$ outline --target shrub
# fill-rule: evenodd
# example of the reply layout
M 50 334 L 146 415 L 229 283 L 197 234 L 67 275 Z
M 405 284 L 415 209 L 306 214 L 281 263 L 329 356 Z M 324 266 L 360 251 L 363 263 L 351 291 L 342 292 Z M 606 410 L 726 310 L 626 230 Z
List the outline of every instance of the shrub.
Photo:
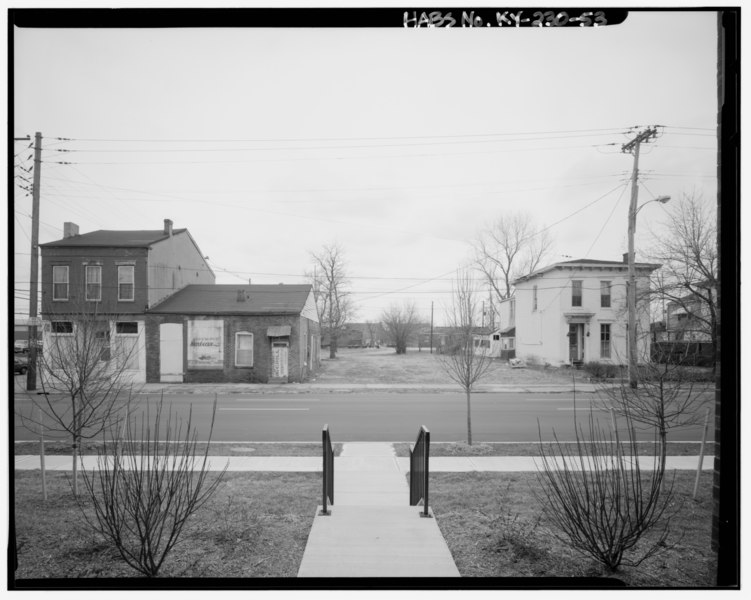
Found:
M 196 456 L 197 434 L 191 426 L 192 406 L 188 415 L 184 439 L 179 441 L 182 437 L 182 422 L 173 432 L 171 409 L 167 416 L 166 427 L 162 430 L 162 401 L 157 407 L 153 428 L 150 422 L 148 405 L 136 437 L 130 418 L 126 422 L 123 439 L 106 440 L 98 455 L 97 469 L 91 473 L 83 472 L 85 486 L 94 512 L 93 520 L 81 505 L 87 523 L 114 545 L 125 562 L 134 569 L 149 577 L 156 576 L 164 561 L 179 539 L 187 520 L 207 502 L 218 486 L 226 470 L 226 466 L 212 481 L 208 481 L 208 454 L 216 409 L 216 400 L 208 440 L 202 458 Z
M 623 366 L 607 363 L 603 363 L 594 361 L 592 362 L 588 362 L 584 364 L 583 368 L 593 379 L 606 379 L 621 378 L 623 374 Z
M 656 435 L 654 461 L 647 475 L 641 471 L 632 420 L 627 419 L 628 442 L 624 443 L 605 435 L 589 412 L 589 441 L 585 441 L 580 425 L 576 429 L 575 453 L 571 454 L 558 440 L 548 451 L 545 444 L 540 444 L 541 466 L 538 471 L 539 490 L 535 492 L 558 531 L 555 535 L 581 553 L 594 559 L 613 572 L 622 564 L 635 566 L 667 547 L 666 542 L 669 533 L 670 517 L 665 512 L 672 499 L 672 483 L 665 483 L 664 448 Z M 647 542 L 643 537 L 652 530 L 657 530 L 658 535 Z

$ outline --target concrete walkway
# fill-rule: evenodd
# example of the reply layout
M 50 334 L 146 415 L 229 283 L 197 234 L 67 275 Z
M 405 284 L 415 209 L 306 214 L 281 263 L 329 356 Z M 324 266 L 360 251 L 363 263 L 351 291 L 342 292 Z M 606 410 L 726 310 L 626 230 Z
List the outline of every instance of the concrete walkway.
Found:
M 341 455 L 334 459 L 334 502 L 329 515 L 321 515 L 321 506 L 317 507 L 316 514 L 297 577 L 458 577 L 459 573 L 434 517 L 427 518 L 421 517 L 421 507 L 409 506 L 408 482 L 390 443 L 348 443 L 343 445 Z

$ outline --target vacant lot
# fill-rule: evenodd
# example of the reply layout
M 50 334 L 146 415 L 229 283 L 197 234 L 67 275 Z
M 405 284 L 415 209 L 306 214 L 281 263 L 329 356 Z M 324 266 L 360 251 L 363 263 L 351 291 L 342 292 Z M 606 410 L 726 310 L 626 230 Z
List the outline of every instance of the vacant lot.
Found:
M 329 359 L 327 354 L 323 355 L 321 372 L 314 382 L 319 383 L 341 383 L 358 384 L 387 383 L 418 384 L 449 384 L 453 383 L 442 367 L 439 355 L 430 353 L 426 348 L 421 351 L 410 348 L 406 354 L 397 355 L 392 347 L 379 349 L 343 349 L 338 352 L 336 359 Z M 561 369 L 530 367 L 518 369 L 511 369 L 506 362 L 496 359 L 484 378 L 479 383 L 516 385 L 531 384 L 570 384 L 572 380 L 572 370 Z M 576 371 L 577 380 L 584 380 L 586 374 Z

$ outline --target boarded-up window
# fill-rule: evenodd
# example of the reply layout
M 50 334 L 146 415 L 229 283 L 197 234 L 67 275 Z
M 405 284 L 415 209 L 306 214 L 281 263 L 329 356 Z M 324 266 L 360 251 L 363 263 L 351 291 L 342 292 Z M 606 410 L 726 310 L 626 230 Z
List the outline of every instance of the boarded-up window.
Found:
M 254 337 L 252 333 L 246 332 L 237 332 L 235 339 L 235 366 L 240 367 L 253 367 L 253 341 Z

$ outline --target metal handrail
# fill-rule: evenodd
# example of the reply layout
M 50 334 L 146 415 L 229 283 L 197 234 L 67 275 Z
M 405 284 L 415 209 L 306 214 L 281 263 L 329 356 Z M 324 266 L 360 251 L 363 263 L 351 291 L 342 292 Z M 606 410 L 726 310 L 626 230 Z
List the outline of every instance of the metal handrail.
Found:
M 323 427 L 322 435 L 323 457 L 322 505 L 321 515 L 327 515 L 331 514 L 327 507 L 329 503 L 334 505 L 334 456 L 328 424 Z
M 410 505 L 415 507 L 422 499 L 424 503 L 424 509 L 420 516 L 429 518 L 429 458 L 430 432 L 425 426 L 421 426 L 414 448 L 410 449 Z

